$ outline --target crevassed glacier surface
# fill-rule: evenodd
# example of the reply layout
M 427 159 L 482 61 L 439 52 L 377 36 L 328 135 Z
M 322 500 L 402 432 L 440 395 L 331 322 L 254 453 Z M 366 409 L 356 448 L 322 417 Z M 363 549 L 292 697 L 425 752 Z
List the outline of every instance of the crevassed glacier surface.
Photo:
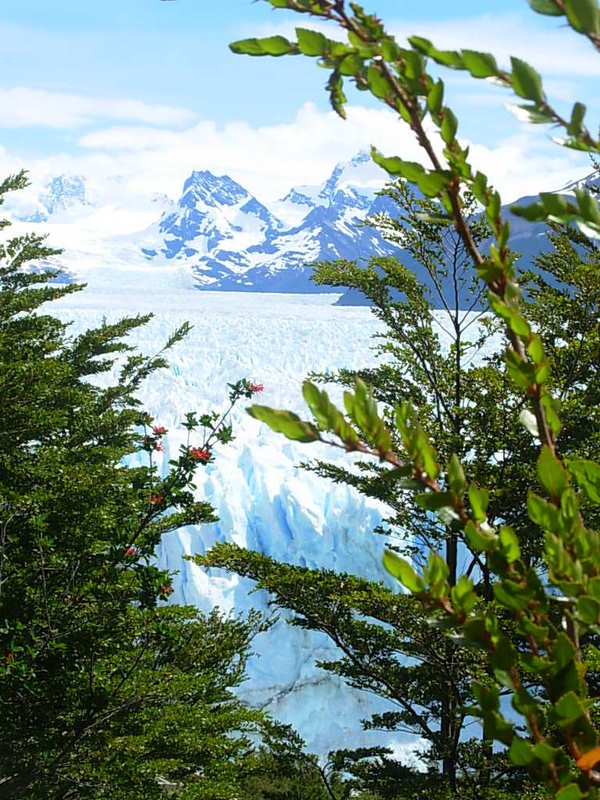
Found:
M 155 311 L 155 318 L 130 338 L 146 353 L 156 352 L 175 328 L 188 319 L 194 326 L 190 335 L 169 353 L 170 368 L 151 377 L 143 389 L 144 404 L 159 424 L 167 426 L 164 460 L 176 454 L 186 432 L 179 426 L 186 411 L 223 407 L 228 384 L 243 376 L 265 385 L 261 403 L 302 411 L 301 382 L 309 371 L 361 366 L 372 363 L 372 337 L 379 327 L 367 308 L 333 307 L 336 295 L 293 295 L 193 292 L 165 276 L 145 270 L 119 286 L 119 275 L 98 273 L 90 288 L 52 304 L 62 318 L 74 320 L 75 331 L 134 312 Z M 235 441 L 217 452 L 215 462 L 198 472 L 198 496 L 213 502 L 221 521 L 211 526 L 189 527 L 165 536 L 157 554 L 160 564 L 178 572 L 173 599 L 208 609 L 214 606 L 239 614 L 253 607 L 269 611 L 265 594 L 249 594 L 250 582 L 217 570 L 206 572 L 181 557 L 206 550 L 214 541 L 229 540 L 294 564 L 329 567 L 387 581 L 381 562 L 383 541 L 372 531 L 381 518 L 381 509 L 344 487 L 334 486 L 297 467 L 300 461 L 318 453 L 315 445 L 293 445 L 260 425 L 240 409 L 233 418 Z M 282 622 L 257 638 L 243 694 L 250 702 L 268 708 L 276 718 L 293 724 L 307 741 L 309 749 L 323 754 L 336 747 L 381 743 L 381 735 L 361 730 L 360 719 L 384 708 L 382 700 L 348 688 L 333 677 L 315 667 L 315 660 L 332 658 L 335 649 L 324 636 L 299 630 Z M 395 735 L 392 745 L 410 757 L 412 743 Z

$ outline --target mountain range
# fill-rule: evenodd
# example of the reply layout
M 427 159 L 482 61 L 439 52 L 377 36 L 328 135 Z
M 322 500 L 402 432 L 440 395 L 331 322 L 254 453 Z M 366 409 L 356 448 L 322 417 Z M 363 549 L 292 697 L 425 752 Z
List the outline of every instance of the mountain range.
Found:
M 429 283 L 423 268 L 406 253 L 386 240 L 374 229 L 362 223 L 376 212 L 394 213 L 394 206 L 389 197 L 377 194 L 385 183 L 385 175 L 372 161 L 368 153 L 362 151 L 349 161 L 339 163 L 321 186 L 294 186 L 283 198 L 268 204 L 262 202 L 228 175 L 217 176 L 207 170 L 193 171 L 185 181 L 180 197 L 175 201 L 156 193 L 147 202 L 148 213 L 156 215 L 155 221 L 132 234 L 108 238 L 102 249 L 130 267 L 156 269 L 176 267 L 187 276 L 188 284 L 201 290 L 306 293 L 327 291 L 311 282 L 312 264 L 322 260 L 351 259 L 365 265 L 371 256 L 396 255 L 415 271 L 422 281 Z M 32 209 L 14 215 L 19 221 L 45 224 L 65 223 L 74 226 L 104 209 L 88 192 L 85 178 L 77 175 L 62 175 L 54 178 L 44 187 Z M 545 246 L 544 227 L 527 223 L 504 210 L 511 219 L 513 246 L 527 259 Z M 79 266 L 86 262 L 85 254 L 71 250 L 67 244 L 63 258 L 64 271 L 77 279 Z M 340 300 L 340 304 L 360 304 L 364 302 L 358 293 L 349 291 Z

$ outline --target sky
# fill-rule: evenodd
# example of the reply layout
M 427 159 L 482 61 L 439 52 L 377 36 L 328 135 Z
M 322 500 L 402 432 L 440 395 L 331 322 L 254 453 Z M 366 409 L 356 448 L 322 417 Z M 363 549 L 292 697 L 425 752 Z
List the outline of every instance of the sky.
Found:
M 388 153 L 419 158 L 409 131 L 389 112 L 349 87 L 349 119 L 344 124 L 331 111 L 323 88 L 327 74 L 306 58 L 254 59 L 231 54 L 227 43 L 239 38 L 277 33 L 292 36 L 294 25 L 311 26 L 307 18 L 285 11 L 276 11 L 264 0 L 31 0 L 3 0 L 0 15 L 0 170 L 28 167 L 34 185 L 41 185 L 55 174 L 82 174 L 99 195 L 117 191 L 131 199 L 163 192 L 176 199 L 187 174 L 194 168 L 229 174 L 266 202 L 284 194 L 292 185 L 320 183 L 339 160 L 348 158 L 373 143 Z M 548 94 L 566 115 L 574 99 L 592 99 L 600 72 L 600 61 L 586 41 L 565 29 L 561 20 L 532 14 L 525 0 L 365 0 L 365 8 L 378 14 L 400 40 L 412 33 L 428 36 L 440 46 L 493 50 L 504 65 L 511 54 L 525 57 L 542 72 Z M 447 99 L 459 115 L 461 137 L 470 144 L 475 164 L 484 167 L 509 201 L 539 189 L 555 189 L 590 170 L 586 157 L 564 151 L 552 142 L 553 131 L 523 124 L 505 107 L 511 99 L 503 90 L 454 72 L 446 72 Z

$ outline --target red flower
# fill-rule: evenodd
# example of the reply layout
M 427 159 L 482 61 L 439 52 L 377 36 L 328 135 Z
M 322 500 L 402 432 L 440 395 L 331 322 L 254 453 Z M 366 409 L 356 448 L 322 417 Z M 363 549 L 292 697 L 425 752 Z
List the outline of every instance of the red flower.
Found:
M 160 425 L 154 425 L 152 429 L 154 434 L 157 436 L 162 436 L 166 434 L 167 430 L 164 426 Z
M 207 447 L 201 448 L 195 448 L 191 447 L 188 451 L 193 460 L 202 462 L 203 463 L 207 463 L 210 458 L 210 452 Z
M 153 448 L 155 451 L 162 452 L 164 451 L 164 447 L 163 443 L 157 440 L 153 442 Z
M 10 663 L 12 663 L 14 659 L 12 651 L 9 651 L 7 657 L 7 661 Z
M 263 384 L 251 383 L 249 387 L 250 392 L 254 394 L 262 392 L 264 390 L 264 386 Z
M 162 586 L 161 584 L 160 591 L 161 595 L 165 596 L 169 596 L 174 592 L 173 587 L 167 584 L 163 584 Z
M 137 554 L 137 550 L 135 546 L 131 545 L 124 552 L 124 557 L 129 558 L 134 558 Z
M 151 493 L 149 501 L 152 505 L 160 505 L 163 501 L 163 496 L 158 494 Z

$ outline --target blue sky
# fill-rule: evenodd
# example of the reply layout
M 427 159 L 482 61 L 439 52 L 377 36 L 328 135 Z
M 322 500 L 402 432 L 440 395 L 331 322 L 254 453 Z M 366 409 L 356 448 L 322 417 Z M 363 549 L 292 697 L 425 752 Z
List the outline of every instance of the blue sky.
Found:
M 139 170 L 147 170 L 151 151 L 157 159 L 156 188 L 171 191 L 190 165 L 225 170 L 244 175 L 244 151 L 251 139 L 255 148 L 271 146 L 278 133 L 289 140 L 290 179 L 306 172 L 297 149 L 311 132 L 323 140 L 322 152 L 311 151 L 308 179 L 318 179 L 338 149 L 344 158 L 355 147 L 368 145 L 370 133 L 388 125 L 363 95 L 350 95 L 358 110 L 344 130 L 330 117 L 323 87 L 326 74 L 304 58 L 250 59 L 230 54 L 227 42 L 249 35 L 291 31 L 293 24 L 309 25 L 306 17 L 273 10 L 267 3 L 248 0 L 101 0 L 2 0 L 0 35 L 3 43 L 0 76 L 0 143 L 5 163 L 26 163 L 45 175 L 58 168 L 135 173 L 136 141 Z M 561 29 L 556 19 L 539 17 L 528 10 L 526 0 L 461 0 L 458 4 L 440 0 L 372 0 L 364 5 L 381 16 L 399 36 L 415 32 L 427 35 L 444 45 L 496 50 L 505 61 L 510 53 L 529 57 L 543 72 L 550 93 L 563 110 L 575 99 L 594 98 L 600 63 L 583 40 Z M 491 160 L 518 156 L 509 143 L 537 141 L 547 160 L 522 165 L 533 174 L 556 170 L 562 154 L 554 152 L 547 131 L 522 127 L 502 106 L 509 99 L 500 91 L 450 72 L 447 93 L 460 118 L 462 135 L 479 145 Z M 273 176 L 264 175 L 266 193 L 277 194 L 276 176 L 286 169 L 285 160 L 273 164 Z M 168 155 L 176 153 L 172 183 L 167 179 Z M 246 178 L 258 185 L 259 178 L 248 166 Z M 565 160 L 564 174 L 581 162 Z M 515 177 L 507 191 L 519 191 Z

